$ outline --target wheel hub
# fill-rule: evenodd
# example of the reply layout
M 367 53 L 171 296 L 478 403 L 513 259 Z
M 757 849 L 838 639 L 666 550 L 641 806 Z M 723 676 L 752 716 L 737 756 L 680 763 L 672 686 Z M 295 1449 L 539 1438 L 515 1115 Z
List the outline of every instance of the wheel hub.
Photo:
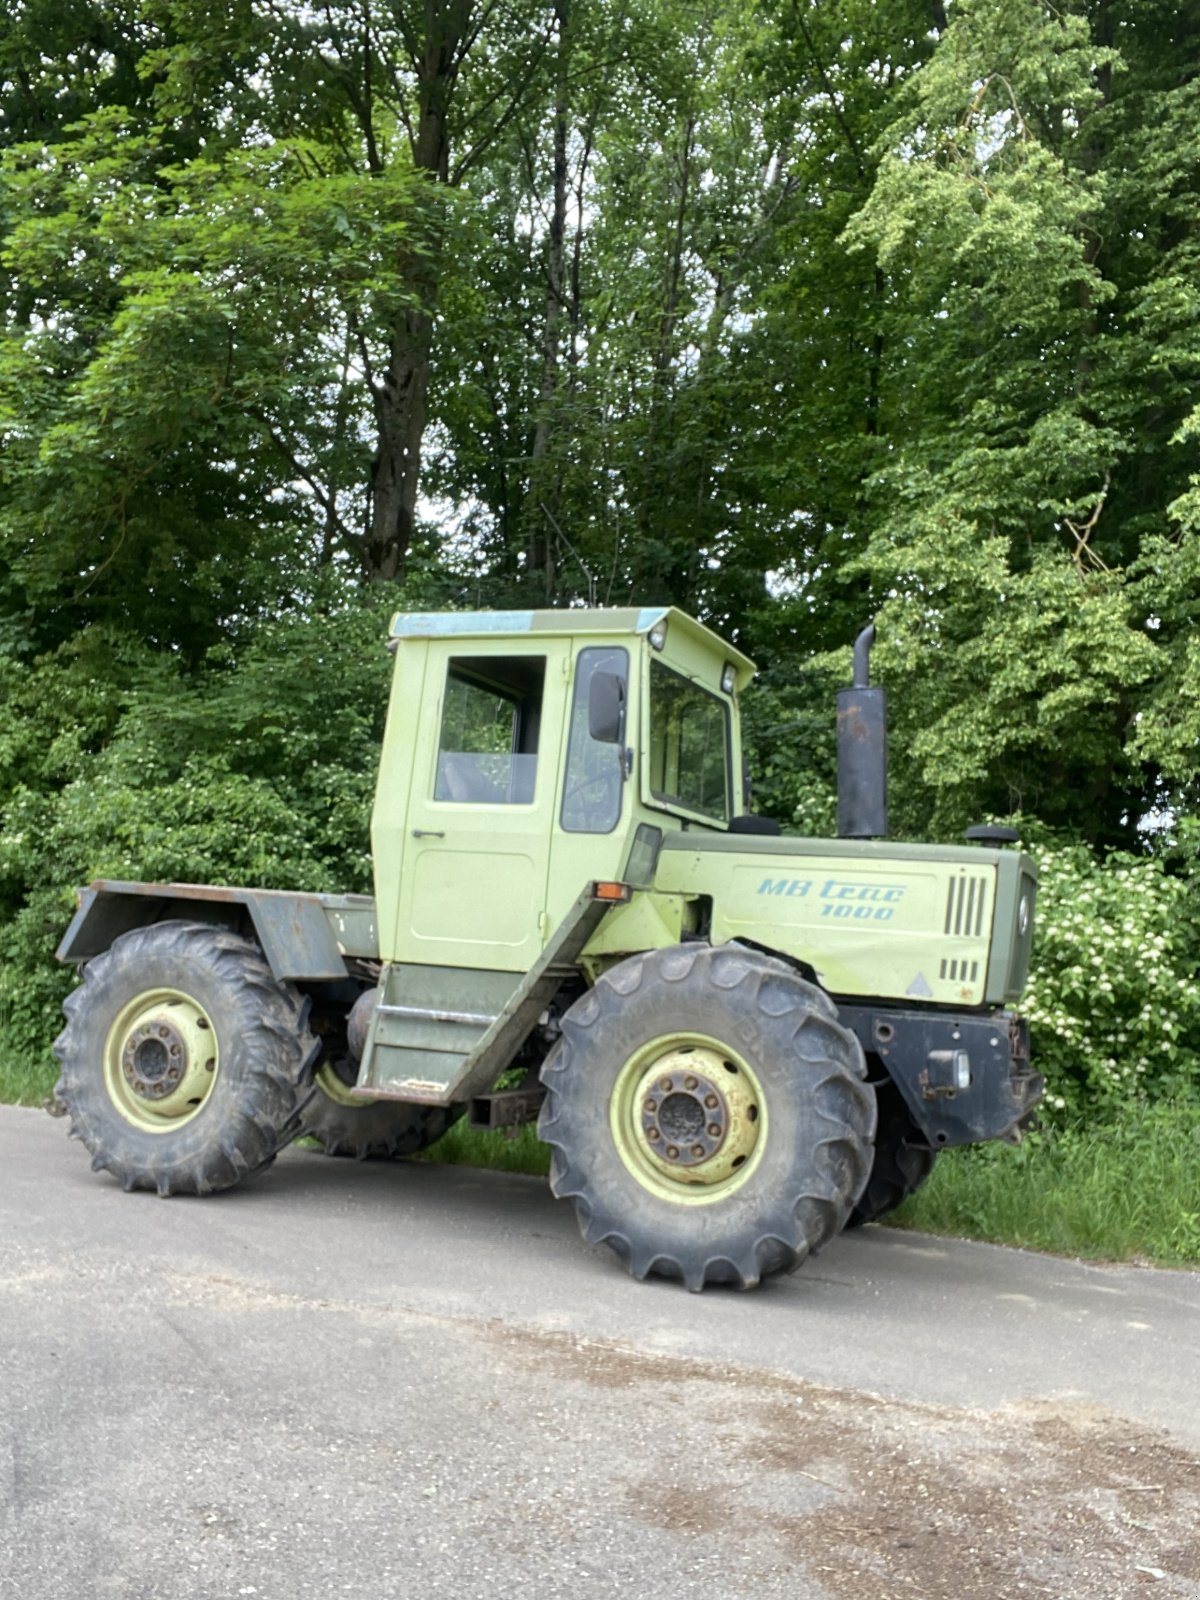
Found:
M 695 1166 L 711 1157 L 722 1147 L 729 1130 L 729 1109 L 725 1097 L 712 1079 L 698 1071 L 685 1070 L 663 1073 L 657 1077 L 642 1102 L 641 1123 L 643 1134 L 649 1147 L 672 1163 L 685 1167 Z
M 126 1039 L 121 1058 L 122 1072 L 134 1093 L 150 1101 L 162 1100 L 179 1084 L 187 1067 L 186 1048 L 179 1030 L 161 1018 L 155 1018 L 136 1027 Z
M 678 1203 L 706 1204 L 744 1181 L 762 1150 L 764 1130 L 761 1090 L 744 1060 L 726 1047 L 702 1035 L 674 1035 L 650 1041 L 627 1060 L 618 1075 L 610 1105 L 610 1120 L 616 1145 L 630 1173 L 647 1188 Z
M 179 990 L 146 990 L 127 1005 L 111 1027 L 104 1047 L 105 1081 L 110 1100 L 124 1119 L 143 1131 L 164 1132 L 196 1114 L 210 1094 L 219 1072 L 219 1047 L 211 1019 L 197 1000 Z

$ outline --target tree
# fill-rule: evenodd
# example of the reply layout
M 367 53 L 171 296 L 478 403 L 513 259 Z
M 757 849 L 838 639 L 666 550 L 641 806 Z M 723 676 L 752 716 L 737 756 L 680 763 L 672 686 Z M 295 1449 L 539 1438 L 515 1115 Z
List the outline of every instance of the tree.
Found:
M 924 782 L 941 795 L 936 824 L 950 829 L 981 810 L 1027 809 L 1103 843 L 1134 842 L 1156 788 L 1131 745 L 1139 706 L 1162 666 L 1142 588 L 1129 582 L 1143 540 L 1168 531 L 1167 502 L 1179 468 L 1171 463 L 1172 406 L 1145 439 L 1144 314 L 1137 309 L 1149 286 L 1120 247 L 1110 263 L 1103 244 L 1124 223 L 1109 170 L 1129 154 L 1108 144 L 1122 118 L 1114 109 L 1125 63 L 1114 46 L 1097 41 L 1090 22 L 1112 23 L 1118 8 L 958 1 L 936 50 L 902 95 L 903 113 L 890 129 L 872 196 L 847 229 L 848 243 L 870 251 L 891 285 L 888 339 L 905 371 L 889 426 L 890 451 L 870 489 L 879 513 L 864 562 L 892 638 L 890 666 L 904 680 L 900 747 Z M 1151 505 L 1132 509 L 1149 462 L 1163 475 Z

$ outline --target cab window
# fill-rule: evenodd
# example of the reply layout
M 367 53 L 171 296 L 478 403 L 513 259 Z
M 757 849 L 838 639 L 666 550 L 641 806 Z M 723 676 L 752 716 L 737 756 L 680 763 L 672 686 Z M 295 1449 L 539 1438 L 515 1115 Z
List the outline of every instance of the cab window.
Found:
M 650 661 L 650 789 L 655 799 L 722 822 L 729 819 L 729 710 L 724 700 L 655 660 Z
M 581 650 L 577 660 L 560 818 L 563 831 L 609 833 L 617 826 L 621 816 L 625 771 L 625 751 L 623 745 L 593 740 L 589 731 L 589 697 L 593 676 L 598 670 L 611 673 L 628 682 L 628 652 L 622 647 L 591 647 Z
M 536 785 L 538 747 L 545 673 L 545 657 L 455 657 L 449 661 L 443 699 L 434 794 L 436 800 L 460 803 L 497 804 L 532 804 Z

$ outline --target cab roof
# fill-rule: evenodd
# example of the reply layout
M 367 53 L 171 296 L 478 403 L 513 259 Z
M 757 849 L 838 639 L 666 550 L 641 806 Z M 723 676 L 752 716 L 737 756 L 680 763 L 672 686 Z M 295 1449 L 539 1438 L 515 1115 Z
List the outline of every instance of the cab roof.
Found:
M 396 613 L 390 624 L 389 637 L 394 640 L 448 637 L 475 638 L 518 637 L 528 635 L 573 636 L 581 634 L 648 635 L 657 624 L 666 621 L 668 633 L 679 632 L 735 668 L 739 688 L 746 686 L 756 671 L 752 661 L 702 624 L 677 608 L 662 606 L 634 608 L 568 608 L 546 610 L 473 611 Z

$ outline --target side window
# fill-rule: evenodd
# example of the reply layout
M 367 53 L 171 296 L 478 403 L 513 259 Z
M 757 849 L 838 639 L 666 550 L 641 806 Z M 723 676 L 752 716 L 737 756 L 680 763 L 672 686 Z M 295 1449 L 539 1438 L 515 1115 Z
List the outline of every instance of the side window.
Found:
M 479 804 L 527 804 L 533 801 L 536 783 L 537 759 L 545 670 L 545 657 L 455 657 L 449 662 L 443 701 L 434 794 L 435 800 Z
M 588 709 L 592 676 L 598 671 L 612 672 L 628 682 L 628 653 L 621 647 L 589 647 L 580 652 L 577 660 L 561 812 L 563 831 L 610 833 L 620 821 L 624 783 L 624 748 L 615 744 L 598 742 L 590 737 Z
M 729 816 L 728 791 L 729 714 L 727 706 L 710 692 L 653 659 L 650 678 L 650 789 L 655 798 L 725 822 Z

